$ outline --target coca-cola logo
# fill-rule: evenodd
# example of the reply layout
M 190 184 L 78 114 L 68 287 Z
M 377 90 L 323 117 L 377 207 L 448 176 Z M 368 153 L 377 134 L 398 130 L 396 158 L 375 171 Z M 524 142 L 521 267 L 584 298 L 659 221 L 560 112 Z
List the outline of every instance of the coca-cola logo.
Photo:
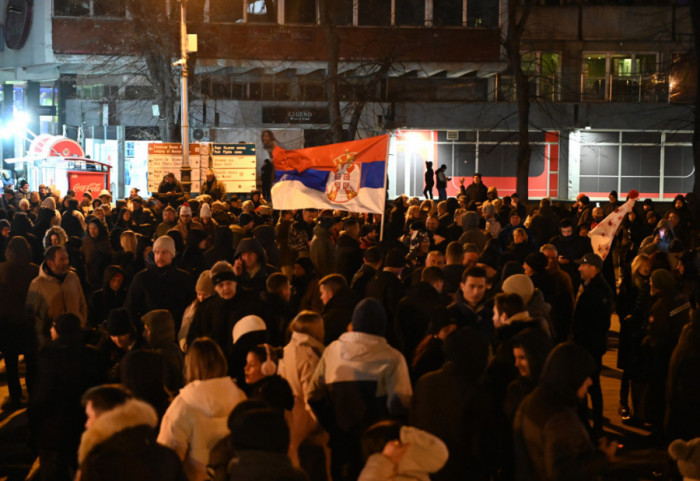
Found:
M 73 186 L 73 190 L 75 191 L 79 191 L 84 192 L 88 190 L 92 192 L 98 192 L 102 190 L 102 184 L 93 182 L 94 183 L 89 183 L 84 185 L 78 183 Z

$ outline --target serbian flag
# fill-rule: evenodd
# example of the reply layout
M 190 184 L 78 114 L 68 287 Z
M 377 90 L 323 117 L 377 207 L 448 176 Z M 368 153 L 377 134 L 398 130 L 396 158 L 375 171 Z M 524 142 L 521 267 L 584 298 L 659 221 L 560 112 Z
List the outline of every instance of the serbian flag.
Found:
M 273 151 L 273 160 L 276 171 L 276 183 L 272 188 L 272 203 L 276 209 L 300 209 L 307 208 L 330 209 L 340 209 L 352 212 L 384 213 L 385 195 L 386 187 L 385 183 L 389 141 L 389 134 L 377 137 L 297 150 L 285 150 L 276 146 Z
M 625 215 L 632 210 L 640 194 L 635 190 L 631 190 L 628 194 L 628 199 L 624 204 L 617 208 L 591 230 L 588 235 L 590 237 L 593 250 L 593 252 L 599 256 L 604 260 L 608 255 L 614 237 Z

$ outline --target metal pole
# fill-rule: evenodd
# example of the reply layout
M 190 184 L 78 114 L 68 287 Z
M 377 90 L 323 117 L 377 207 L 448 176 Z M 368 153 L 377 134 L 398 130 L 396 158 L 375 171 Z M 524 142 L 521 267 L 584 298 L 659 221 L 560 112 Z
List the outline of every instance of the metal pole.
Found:
M 188 59 L 187 44 L 186 9 L 186 0 L 180 0 L 180 14 L 181 12 L 180 29 L 181 59 L 179 61 L 181 69 L 181 124 L 182 128 L 181 135 L 182 153 L 181 180 L 185 192 L 191 192 L 191 169 L 189 161 L 189 132 L 188 109 L 188 70 L 187 63 Z

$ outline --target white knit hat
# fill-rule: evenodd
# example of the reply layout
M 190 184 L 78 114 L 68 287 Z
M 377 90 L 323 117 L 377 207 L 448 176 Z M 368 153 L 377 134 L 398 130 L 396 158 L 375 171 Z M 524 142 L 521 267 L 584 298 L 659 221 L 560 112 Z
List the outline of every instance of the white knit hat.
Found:
M 199 215 L 200 218 L 205 218 L 203 217 L 211 218 L 212 214 L 209 204 L 205 203 L 201 205 Z
M 232 331 L 233 343 L 234 345 L 243 336 L 251 332 L 260 331 L 266 331 L 266 325 L 262 318 L 255 315 L 249 315 L 240 319 L 234 326 Z

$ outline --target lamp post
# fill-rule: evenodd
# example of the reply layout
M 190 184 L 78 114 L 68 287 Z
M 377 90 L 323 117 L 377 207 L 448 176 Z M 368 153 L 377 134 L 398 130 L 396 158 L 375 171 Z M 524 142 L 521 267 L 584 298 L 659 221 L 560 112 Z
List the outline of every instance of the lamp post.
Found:
M 188 58 L 188 39 L 186 21 L 186 0 L 179 0 L 180 6 L 180 35 L 181 57 L 174 65 L 179 65 L 181 69 L 181 139 L 182 151 L 181 182 L 185 191 L 189 193 L 191 190 L 191 169 L 189 161 L 189 132 L 188 109 L 188 68 L 187 64 Z

